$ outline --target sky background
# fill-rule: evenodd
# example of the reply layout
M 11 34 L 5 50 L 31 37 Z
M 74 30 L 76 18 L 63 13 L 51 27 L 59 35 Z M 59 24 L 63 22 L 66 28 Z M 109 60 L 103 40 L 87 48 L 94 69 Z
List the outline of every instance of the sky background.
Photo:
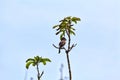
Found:
M 73 76 L 73 80 L 120 80 L 120 0 L 0 0 L 0 80 L 24 80 L 25 74 L 27 74 L 27 79 L 25 80 L 30 80 L 30 77 L 32 77 L 36 80 L 36 69 L 31 66 L 29 70 L 25 70 L 25 62 L 27 58 L 33 57 L 37 55 L 50 58 L 53 61 L 45 66 L 40 65 L 40 71 L 46 71 L 42 78 L 44 80 L 60 80 L 60 74 L 59 69 L 62 62 L 64 65 L 64 76 L 68 77 L 68 73 L 66 59 L 64 51 L 62 51 L 61 55 L 57 54 L 58 50 L 55 49 L 52 45 L 53 43 L 58 45 L 59 41 L 59 37 L 55 35 L 55 30 L 52 29 L 52 26 L 56 25 L 62 19 L 67 16 L 75 16 L 81 18 L 81 22 L 75 25 L 76 31 L 76 36 L 72 36 L 72 43 L 77 43 L 77 46 L 71 51 L 70 55 L 72 72 Z

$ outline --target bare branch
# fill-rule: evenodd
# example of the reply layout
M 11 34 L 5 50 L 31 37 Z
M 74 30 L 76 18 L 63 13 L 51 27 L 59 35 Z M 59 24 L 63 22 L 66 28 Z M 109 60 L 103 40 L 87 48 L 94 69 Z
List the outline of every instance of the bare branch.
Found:
M 59 49 L 59 47 L 58 47 L 53 44 L 52 44 L 55 48 Z
M 72 45 L 69 50 L 70 52 L 73 48 L 74 47 L 78 44 L 72 44 Z
M 40 79 L 44 73 L 44 71 L 43 70 L 41 74 L 40 75 Z
M 38 80 L 40 80 L 40 74 L 38 64 L 37 65 L 37 74 L 38 72 L 37 76 Z
M 58 49 L 60 48 L 58 47 L 53 44 L 53 46 L 57 49 Z M 66 51 L 65 47 L 63 47 L 59 49 L 63 49 Z

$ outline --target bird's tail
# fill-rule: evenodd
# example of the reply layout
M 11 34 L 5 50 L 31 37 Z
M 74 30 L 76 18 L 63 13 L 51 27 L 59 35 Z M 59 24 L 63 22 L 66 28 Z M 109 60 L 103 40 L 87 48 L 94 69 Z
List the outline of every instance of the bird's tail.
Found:
M 60 52 L 60 48 L 59 49 L 59 53 L 58 51 L 59 55 L 61 51 Z

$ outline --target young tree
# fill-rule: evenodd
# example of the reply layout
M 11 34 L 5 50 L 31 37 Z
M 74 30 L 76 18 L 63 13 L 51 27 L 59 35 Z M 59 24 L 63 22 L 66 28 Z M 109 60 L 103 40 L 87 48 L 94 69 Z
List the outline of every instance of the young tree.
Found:
M 40 80 L 42 76 L 44 73 L 44 71 L 41 72 L 43 73 L 40 73 L 39 68 L 39 63 L 43 63 L 43 65 L 46 65 L 46 62 L 50 62 L 52 61 L 48 58 L 44 58 L 37 56 L 33 57 L 35 58 L 30 58 L 26 60 L 26 69 L 30 69 L 29 68 L 30 65 L 35 66 L 36 66 L 37 74 L 37 79 Z
M 65 17 L 64 19 L 59 21 L 61 23 L 52 27 L 54 28 L 52 29 L 56 29 L 57 33 L 56 31 L 56 35 L 60 34 L 60 42 L 58 47 L 53 44 L 54 47 L 58 49 L 59 49 L 59 54 L 60 52 L 60 50 L 63 49 L 65 51 L 68 65 L 69 75 L 69 80 L 72 80 L 72 75 L 71 68 L 70 64 L 69 53 L 72 49 L 72 48 L 76 46 L 76 44 L 72 44 L 71 46 L 71 35 L 75 35 L 75 31 L 74 33 L 75 29 L 73 26 L 74 26 L 73 23 L 77 24 L 77 22 L 81 20 L 81 19 L 77 17 L 73 17 L 69 16 L 70 17 Z M 64 47 L 64 46 L 66 43 L 66 35 L 68 40 L 67 41 L 67 48 Z

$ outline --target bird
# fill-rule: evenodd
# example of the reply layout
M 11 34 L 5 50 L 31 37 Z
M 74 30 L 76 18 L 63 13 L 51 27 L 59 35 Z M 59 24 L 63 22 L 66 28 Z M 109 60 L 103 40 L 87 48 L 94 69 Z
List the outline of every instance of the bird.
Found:
M 57 53 L 60 53 L 60 49 L 66 44 L 66 38 L 64 37 L 62 37 L 60 42 L 59 43 L 59 52 Z

